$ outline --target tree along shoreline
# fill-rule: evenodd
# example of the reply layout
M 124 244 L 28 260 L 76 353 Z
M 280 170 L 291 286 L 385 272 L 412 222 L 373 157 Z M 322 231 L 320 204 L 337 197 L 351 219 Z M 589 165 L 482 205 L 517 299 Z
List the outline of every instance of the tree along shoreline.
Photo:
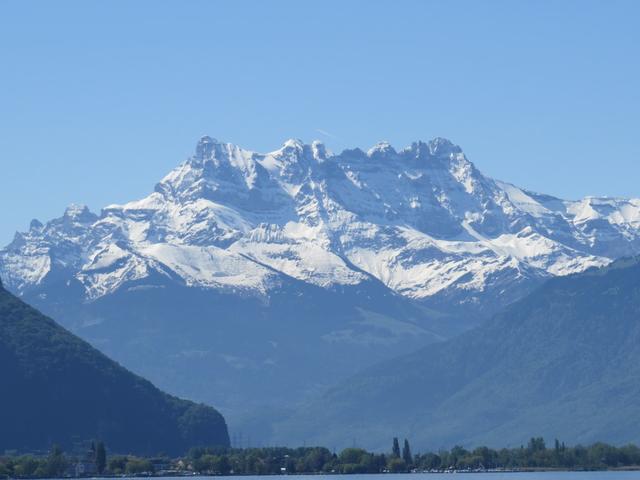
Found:
M 303 447 L 295 448 L 275 447 L 255 448 L 193 447 L 185 456 L 173 458 L 161 454 L 151 457 L 111 454 L 102 442 L 91 442 L 90 448 L 67 454 L 55 445 L 47 454 L 0 455 L 0 478 L 75 478 L 98 477 L 109 478 L 126 476 L 157 477 L 169 476 L 272 475 L 296 474 L 305 475 L 331 474 L 394 473 L 499 472 L 640 470 L 640 447 L 635 445 L 615 446 L 599 442 L 586 446 L 578 445 L 570 447 L 556 439 L 552 447 L 547 447 L 544 440 L 538 437 L 519 447 L 496 449 L 480 447 L 470 450 L 457 445 L 449 450 L 413 454 L 408 440 L 404 440 L 402 448 L 397 438 L 393 439 L 391 451 L 387 453 L 376 453 L 353 447 L 337 453 L 323 447 Z

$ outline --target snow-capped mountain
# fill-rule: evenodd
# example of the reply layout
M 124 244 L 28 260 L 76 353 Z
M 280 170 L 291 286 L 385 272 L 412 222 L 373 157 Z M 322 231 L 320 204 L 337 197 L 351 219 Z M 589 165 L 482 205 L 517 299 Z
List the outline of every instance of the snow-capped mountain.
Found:
M 122 205 L 109 205 L 96 215 L 83 206 L 70 206 L 63 216 L 43 224 L 35 220 L 0 253 L 0 275 L 5 287 L 49 314 L 117 360 L 171 392 L 218 405 L 233 425 L 252 409 L 289 405 L 373 362 L 451 336 L 525 294 L 546 277 L 578 272 L 640 251 L 640 200 L 599 198 L 568 201 L 535 193 L 483 176 L 458 147 L 444 139 L 415 143 L 399 151 L 383 142 L 365 152 L 357 148 L 332 155 L 323 144 L 288 140 L 280 149 L 263 155 L 203 136 L 194 155 L 163 178 L 148 197 Z M 270 426 L 252 426 L 255 439 Z
M 61 269 L 81 284 L 87 301 L 111 294 L 131 281 L 142 280 L 155 272 L 190 286 L 230 290 L 252 295 L 267 295 L 284 275 L 322 287 L 357 284 L 372 276 L 395 292 L 413 299 L 425 299 L 443 294 L 467 301 L 492 288 L 502 289 L 516 278 L 568 274 L 640 251 L 640 200 L 597 198 L 569 201 L 536 194 L 483 176 L 455 144 L 440 138 L 396 151 L 387 143 L 380 143 L 365 153 L 357 148 L 333 156 L 319 141 L 309 145 L 291 139 L 275 152 L 259 154 L 203 136 L 193 157 L 168 174 L 147 198 L 122 205 L 110 205 L 97 216 L 84 207 L 70 206 L 62 217 L 43 224 L 33 220 L 30 231 L 17 234 L 14 241 L 0 253 L 0 274 L 8 287 L 19 294 L 37 286 L 51 273 Z

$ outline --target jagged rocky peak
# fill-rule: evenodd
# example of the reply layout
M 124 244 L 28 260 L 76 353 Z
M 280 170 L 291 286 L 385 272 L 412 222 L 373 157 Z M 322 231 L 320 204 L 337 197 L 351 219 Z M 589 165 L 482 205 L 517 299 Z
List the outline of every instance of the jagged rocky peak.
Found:
M 395 149 L 391 145 L 388 141 L 381 141 L 376 144 L 367 151 L 368 156 L 375 159 L 380 158 L 388 158 L 396 155 L 397 153 Z
M 196 146 L 195 153 L 188 163 L 196 167 L 204 167 L 209 159 L 217 164 L 230 162 L 232 167 L 236 167 L 252 163 L 251 159 L 255 160 L 267 157 L 273 157 L 284 163 L 281 165 L 310 162 L 322 163 L 330 159 L 340 162 L 343 157 L 360 157 L 386 161 L 393 160 L 407 160 L 440 161 L 432 164 L 448 165 L 451 161 L 461 161 L 470 163 L 463 154 L 461 148 L 445 138 L 437 137 L 428 142 L 420 141 L 413 142 L 410 146 L 398 151 L 387 141 L 379 142 L 369 149 L 366 153 L 359 149 L 348 149 L 337 155 L 332 154 L 322 142 L 315 140 L 310 145 L 297 138 L 291 138 L 285 141 L 281 148 L 272 152 L 263 154 L 250 151 L 233 144 L 222 142 L 210 136 L 202 136 Z M 245 161 L 237 162 L 233 158 L 245 158 Z
M 397 292 L 421 299 L 445 289 L 482 292 L 499 274 L 509 278 L 514 258 L 519 268 L 530 268 L 541 275 L 570 273 L 640 249 L 640 200 L 588 199 L 575 203 L 533 194 L 482 175 L 455 144 L 444 138 L 415 142 L 399 151 L 383 141 L 368 150 L 352 149 L 334 155 L 318 140 L 308 145 L 298 139 L 289 139 L 277 150 L 260 154 L 204 135 L 197 143 L 194 154 L 164 177 L 150 196 L 140 200 L 106 207 L 99 218 L 85 206 L 70 205 L 64 215 L 43 225 L 33 222 L 27 235 L 18 235 L 9 248 L 0 251 L 0 271 L 8 285 L 27 285 L 38 280 L 50 270 L 51 259 L 73 243 L 78 263 L 87 258 L 102 258 L 102 274 L 89 278 L 86 267 L 75 275 L 97 293 L 115 290 L 123 278 L 141 278 L 162 263 L 179 272 L 191 284 L 210 286 L 245 284 L 264 288 L 259 277 L 236 279 L 236 268 L 270 269 L 264 278 L 277 271 L 300 280 L 317 283 L 318 272 L 356 268 L 376 277 Z M 125 239 L 135 255 L 128 257 L 118 253 L 113 239 Z M 106 256 L 95 257 L 97 248 L 110 252 L 112 272 L 106 266 Z M 218 247 L 203 257 L 195 256 L 195 248 Z M 335 274 L 335 282 L 350 281 L 352 274 Z M 39 248 L 50 244 L 53 254 Z
M 63 216 L 63 219 L 72 221 L 78 223 L 92 223 L 97 220 L 98 216 L 89 210 L 88 206 L 80 204 L 70 204 L 66 209 Z
M 320 141 L 316 140 L 312 142 L 311 148 L 313 153 L 314 158 L 319 161 L 323 161 L 327 159 L 330 155 L 325 145 Z
M 30 223 L 30 225 L 29 229 L 32 230 L 40 230 L 43 226 L 43 224 L 37 219 L 32 219 Z
M 221 143 L 216 139 L 209 136 L 202 136 L 198 142 L 196 148 L 195 157 L 200 160 L 205 159 L 211 157 L 215 149 Z
M 310 152 L 310 147 L 299 139 L 292 138 L 285 141 L 280 149 L 266 156 L 272 156 L 288 163 L 295 163 L 305 158 Z
M 297 138 L 290 138 L 283 143 L 283 149 L 296 150 L 301 150 L 303 149 L 305 145 L 303 141 Z
M 417 141 L 401 151 L 402 157 L 417 161 L 426 166 L 441 166 L 445 167 L 455 164 L 473 164 L 466 157 L 461 148 L 447 139 L 438 137 L 428 142 Z
M 449 140 L 445 138 L 440 137 L 436 137 L 428 143 L 429 150 L 432 155 L 436 156 L 457 154 L 462 153 L 462 149 L 458 146 L 454 144 Z
M 267 166 L 272 162 L 268 159 L 275 159 L 280 171 L 287 176 L 294 174 L 294 176 L 299 175 L 303 172 L 307 172 L 314 169 L 316 164 L 320 164 L 333 157 L 323 143 L 319 141 L 315 141 L 310 144 L 305 143 L 299 139 L 292 138 L 286 141 L 281 148 L 273 152 L 265 154 L 256 154 L 257 157 L 265 159 L 263 165 Z
M 437 137 L 428 142 L 420 141 L 415 141 L 411 145 L 397 151 L 389 142 L 385 141 L 378 142 L 366 152 L 366 157 L 375 160 L 385 161 L 396 160 L 402 162 L 413 162 L 418 161 L 424 167 L 432 167 L 436 166 L 445 167 L 453 164 L 462 163 L 471 165 L 471 163 L 464 155 L 461 148 L 445 138 Z M 350 157 L 360 157 L 363 153 L 358 149 L 346 150 L 341 154 Z

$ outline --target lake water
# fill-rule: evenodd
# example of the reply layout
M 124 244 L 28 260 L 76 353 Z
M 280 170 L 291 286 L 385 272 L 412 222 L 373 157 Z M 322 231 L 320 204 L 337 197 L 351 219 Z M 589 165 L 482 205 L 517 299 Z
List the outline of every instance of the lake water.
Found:
M 507 480 L 511 479 L 520 480 L 601 480 L 640 480 L 640 471 L 603 471 L 601 472 L 513 472 L 491 473 L 464 473 L 388 474 L 316 475 L 317 479 L 323 478 L 327 480 L 444 480 L 451 480 L 455 479 L 462 480 Z M 269 476 L 191 476 L 169 477 L 154 477 L 164 480 L 184 480 L 188 479 L 205 480 L 223 479 L 244 480 L 274 480 L 278 478 L 289 480 L 310 480 L 315 475 L 271 475 Z M 141 477 L 131 477 L 130 480 L 141 480 Z M 129 477 L 116 477 L 125 480 Z M 67 479 L 49 479 L 53 480 L 69 480 Z
M 565 480 L 640 480 L 640 471 L 606 471 L 602 472 L 536 472 L 472 473 L 428 474 L 364 474 L 342 475 L 323 475 L 318 477 L 328 480 L 444 480 L 462 479 L 467 480 L 507 480 L 511 479 L 522 480 L 552 480 L 556 479 Z M 274 480 L 279 477 L 288 480 L 310 480 L 311 475 L 290 475 L 286 476 L 254 476 L 232 477 L 176 477 L 175 480 L 184 480 L 188 478 L 211 480 L 215 478 L 225 478 L 239 480 Z

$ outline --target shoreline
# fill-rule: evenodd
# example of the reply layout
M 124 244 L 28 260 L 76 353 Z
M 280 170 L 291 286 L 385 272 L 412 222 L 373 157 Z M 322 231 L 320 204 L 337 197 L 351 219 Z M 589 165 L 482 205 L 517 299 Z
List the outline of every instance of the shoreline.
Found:
M 222 475 L 210 473 L 187 472 L 181 473 L 176 472 L 166 473 L 145 473 L 130 475 L 103 475 L 69 476 L 53 478 L 28 476 L 14 477 L 0 477 L 3 480 L 54 480 L 77 479 L 106 479 L 165 478 L 200 477 L 217 477 L 221 478 L 234 477 L 309 476 L 340 476 L 363 475 L 433 475 L 456 474 L 485 474 L 530 473 L 578 473 L 601 472 L 640 472 L 640 465 L 634 466 L 599 469 L 578 469 L 544 468 L 498 469 L 474 470 L 459 470 L 453 469 L 449 470 L 427 471 L 397 472 L 359 473 L 321 472 L 266 474 L 247 474 L 243 473 Z

